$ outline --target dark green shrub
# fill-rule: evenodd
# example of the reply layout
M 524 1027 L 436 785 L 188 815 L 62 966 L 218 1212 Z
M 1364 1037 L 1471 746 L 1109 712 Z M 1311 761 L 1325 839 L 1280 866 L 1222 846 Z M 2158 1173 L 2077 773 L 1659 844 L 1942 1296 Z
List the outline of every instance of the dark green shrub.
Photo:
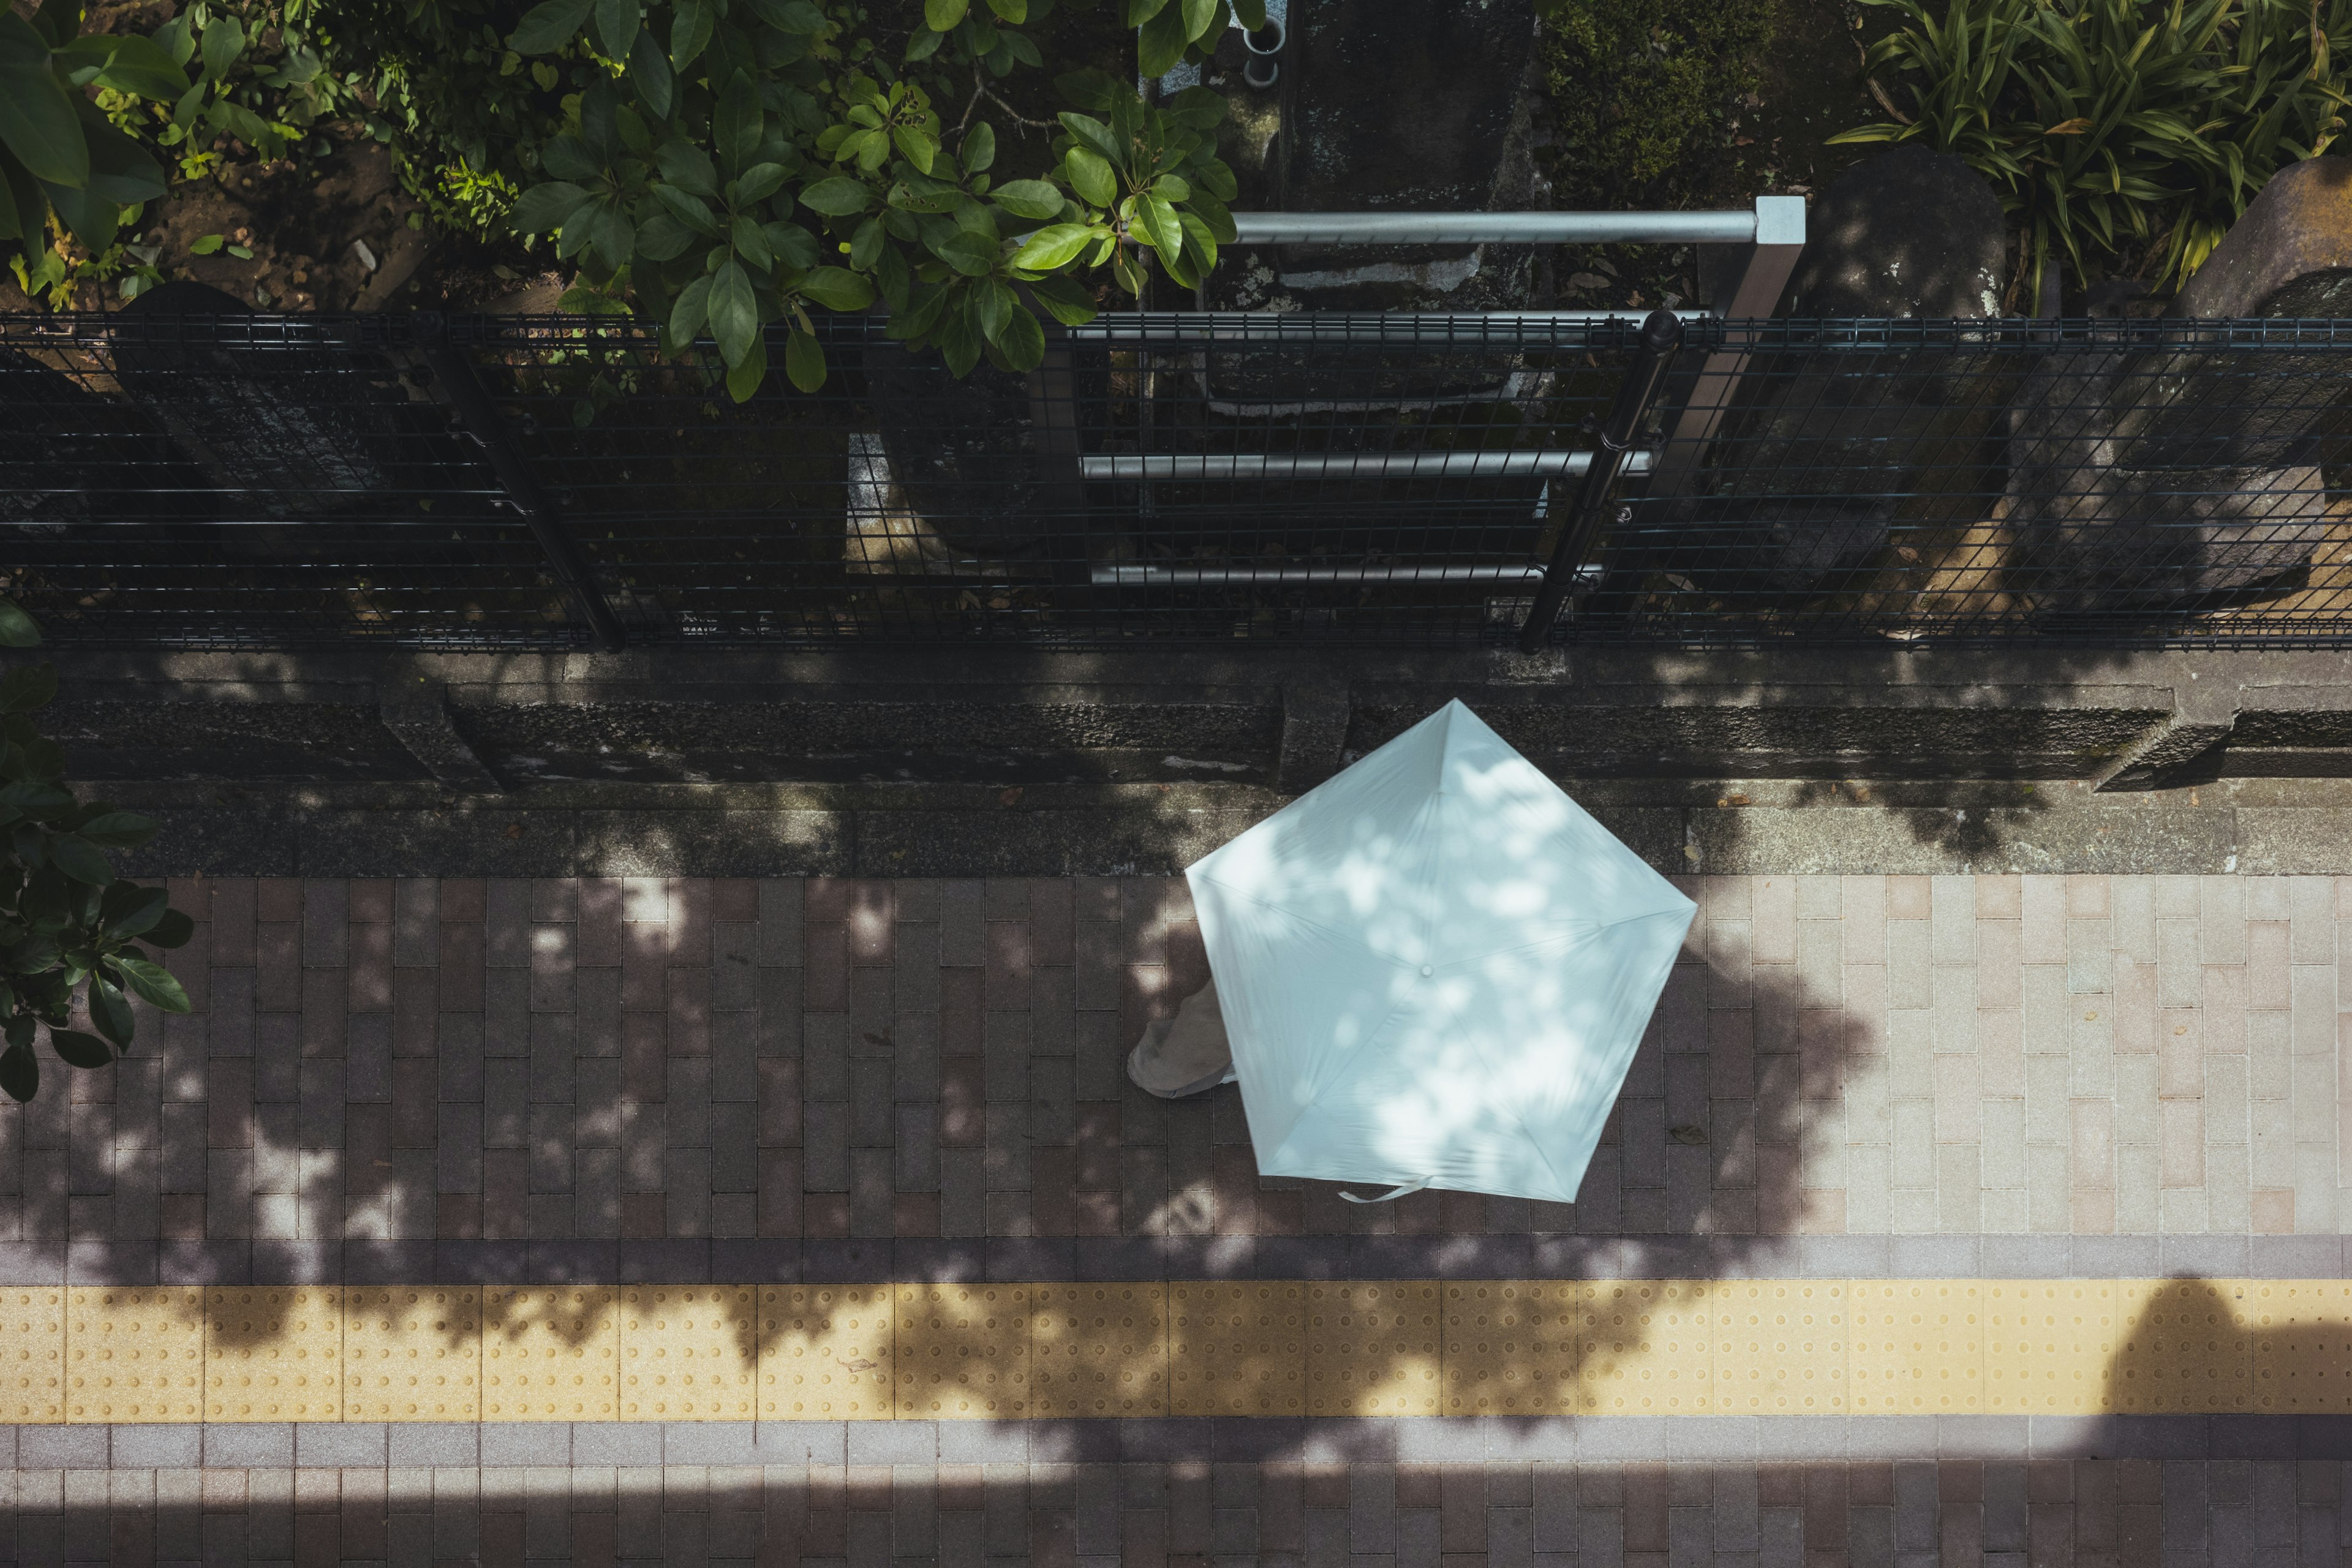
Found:
M 1774 37 L 1773 0 L 1539 0 L 1540 47 L 1557 138 L 1549 160 L 1555 207 L 1594 209 L 1674 208 L 1721 197 L 1710 188 L 1724 162 L 1713 154 L 1728 142 L 1727 120 L 1743 97 L 1756 90 L 1762 57 Z

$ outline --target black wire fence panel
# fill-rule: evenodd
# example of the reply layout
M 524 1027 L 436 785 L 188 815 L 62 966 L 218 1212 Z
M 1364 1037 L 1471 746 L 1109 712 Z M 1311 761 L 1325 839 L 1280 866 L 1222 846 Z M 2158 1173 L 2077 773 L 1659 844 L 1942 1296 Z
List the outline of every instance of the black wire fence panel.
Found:
M 1095 646 L 1144 639 L 1297 638 L 1385 646 L 1505 643 L 1517 637 L 1631 357 L 1636 323 L 1568 317 L 1117 315 L 1059 337 L 1034 374 L 982 366 L 964 380 L 888 340 L 878 316 L 821 319 L 829 379 L 813 395 L 774 378 L 747 404 L 728 398 L 710 349 L 665 357 L 649 325 L 623 318 L 171 317 L 129 310 L 108 316 L 0 316 L 0 584 L 64 643 L 238 647 L 373 641 L 468 647 L 581 646 L 593 614 L 641 643 L 993 638 Z M 1553 640 L 1592 645 L 1975 643 L 2032 637 L 2127 646 L 2352 642 L 2352 321 L 1726 322 L 1696 319 L 1614 494 Z

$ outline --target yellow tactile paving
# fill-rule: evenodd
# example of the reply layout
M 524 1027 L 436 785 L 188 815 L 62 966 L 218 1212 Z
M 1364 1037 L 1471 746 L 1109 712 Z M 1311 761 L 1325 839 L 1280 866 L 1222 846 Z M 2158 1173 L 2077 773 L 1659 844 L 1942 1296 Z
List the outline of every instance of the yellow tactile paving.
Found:
M 1580 1394 L 1579 1371 L 1585 1357 L 1580 1331 L 1588 1289 L 1573 1282 L 1460 1281 L 1444 1286 L 1441 1414 L 1447 1415 L 1537 1415 L 1575 1411 Z
M 1419 1416 L 1441 1414 L 1442 1290 L 1437 1281 L 1331 1282 L 1310 1283 L 1307 1291 L 1307 1408 L 1309 1415 Z
M 749 1286 L 624 1287 L 620 1292 L 620 1417 L 626 1421 L 750 1420 L 756 1418 L 757 1331 L 755 1290 Z
M 2204 1414 L 2238 1412 L 2252 1409 L 2252 1332 L 2239 1320 L 2233 1303 L 2202 1280 L 2146 1281 L 2146 1289 L 2126 1289 L 2142 1282 L 2117 1281 L 2117 1350 L 2104 1376 L 2112 1407 L 2125 1414 Z
M 1019 1284 L 913 1284 L 896 1287 L 895 1415 L 900 1418 L 947 1419 L 1020 1419 L 1029 1415 L 1031 1287 Z
M 71 1422 L 200 1422 L 205 1418 L 204 1290 L 195 1287 L 124 1288 L 73 1287 L 66 1291 L 65 1419 Z
M 859 1286 L 0 1288 L 0 1422 L 994 1419 L 1183 1415 L 1773 1415 L 2352 1413 L 2352 1280 L 1800 1279 L 1757 1281 L 1268 1281 Z
M 1986 1409 L 2001 1414 L 2107 1414 L 2117 1409 L 2107 1383 L 2116 1342 L 2116 1280 L 1992 1281 L 1983 1286 L 1988 1322 L 1985 1355 Z
M 493 1287 L 484 1290 L 482 1341 L 482 1417 L 491 1421 L 588 1421 L 618 1419 L 619 1321 L 616 1289 L 606 1286 Z
M 1177 1282 L 1169 1288 L 1169 1355 L 1171 1415 L 1297 1416 L 1305 1414 L 1306 1287 L 1296 1281 Z
M 342 1420 L 342 1288 L 334 1286 L 212 1287 L 203 1289 L 205 1420 L 217 1422 L 333 1422 Z
M 761 1419 L 881 1420 L 894 1415 L 895 1288 L 887 1284 L 762 1288 L 759 1292 L 759 1413 Z
M 1717 1284 L 1708 1299 L 1714 1320 L 1714 1397 L 1717 1413 L 1741 1415 L 1822 1415 L 1845 1413 L 1848 1407 L 1848 1321 L 1845 1286 L 1836 1280 L 1778 1280 Z
M 1038 1417 L 1137 1417 L 1166 1415 L 1169 1411 L 1167 1286 L 1156 1283 L 1122 1282 L 1092 1284 L 1041 1284 L 1031 1287 L 1030 1409 Z
M 349 1421 L 477 1421 L 482 1418 L 483 1340 L 481 1331 L 484 1289 L 478 1286 L 348 1287 L 345 1291 L 343 1336 L 344 1418 Z
M 2251 1402 L 2255 1410 L 2289 1414 L 2352 1414 L 2352 1280 L 2207 1282 L 2207 1289 L 2226 1296 L 2250 1331 Z
M 11 1424 L 55 1424 L 64 1419 L 63 1379 L 67 1329 L 64 1289 L 53 1287 L 9 1287 L 0 1290 L 0 1421 Z
M 1846 1286 L 1849 1320 L 1848 1381 L 1850 1410 L 1856 1415 L 1974 1414 L 1986 1409 L 1987 1309 L 1983 1284 L 1970 1279 L 1855 1280 Z

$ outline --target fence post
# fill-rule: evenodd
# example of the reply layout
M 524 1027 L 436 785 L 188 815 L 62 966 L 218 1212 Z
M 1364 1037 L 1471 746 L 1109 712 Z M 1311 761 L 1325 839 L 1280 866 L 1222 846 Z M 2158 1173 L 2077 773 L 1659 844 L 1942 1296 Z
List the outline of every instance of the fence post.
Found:
M 1569 514 L 1565 517 L 1543 579 L 1520 631 L 1518 642 L 1522 652 L 1538 652 L 1546 642 L 1578 574 L 1597 542 L 1610 501 L 1610 492 L 1680 347 L 1683 336 L 1682 323 L 1671 310 L 1653 310 L 1639 330 L 1636 356 L 1627 369 L 1610 416 L 1600 435 L 1600 446 L 1583 477 Z
M 509 500 L 520 512 L 579 619 L 589 627 L 598 648 L 615 653 L 625 646 L 625 632 L 618 617 L 594 584 L 592 574 L 552 500 L 542 490 L 466 353 L 450 343 L 446 318 L 438 312 L 418 312 L 414 319 L 424 358 L 467 434 L 478 444 Z
M 1654 498 L 1679 494 L 1691 480 L 1706 448 L 1730 408 L 1750 356 L 1742 333 L 1727 338 L 1725 347 L 1708 355 L 1652 470 L 1645 494 Z M 1734 320 L 1763 319 L 1773 312 L 1802 251 L 1806 236 L 1806 198 L 1800 196 L 1756 198 L 1757 238 L 1747 249 L 1739 275 L 1717 317 Z

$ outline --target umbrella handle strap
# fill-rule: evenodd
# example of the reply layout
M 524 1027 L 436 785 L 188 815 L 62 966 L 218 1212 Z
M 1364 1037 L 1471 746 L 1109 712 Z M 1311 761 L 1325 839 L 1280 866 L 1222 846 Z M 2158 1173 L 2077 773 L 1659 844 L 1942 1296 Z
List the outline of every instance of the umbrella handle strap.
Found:
M 1373 1204 L 1389 1202 L 1427 1188 L 1433 1177 L 1424 1176 L 1399 1185 L 1384 1194 L 1370 1197 L 1360 1196 L 1352 1193 L 1343 1191 L 1339 1194 L 1343 1200 L 1357 1204 Z

